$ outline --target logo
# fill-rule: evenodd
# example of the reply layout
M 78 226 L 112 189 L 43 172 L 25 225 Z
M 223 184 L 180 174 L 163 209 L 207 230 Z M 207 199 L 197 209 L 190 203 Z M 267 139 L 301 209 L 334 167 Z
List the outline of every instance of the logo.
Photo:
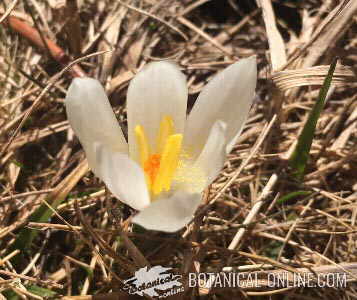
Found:
M 159 265 L 149 269 L 147 266 L 139 269 L 132 278 L 130 278 L 124 281 L 124 289 L 130 294 L 134 294 L 142 296 L 147 295 L 151 297 L 165 298 L 176 294 L 184 291 L 184 289 L 181 282 L 178 280 L 183 277 L 180 275 L 175 275 L 172 273 L 172 268 L 166 268 Z

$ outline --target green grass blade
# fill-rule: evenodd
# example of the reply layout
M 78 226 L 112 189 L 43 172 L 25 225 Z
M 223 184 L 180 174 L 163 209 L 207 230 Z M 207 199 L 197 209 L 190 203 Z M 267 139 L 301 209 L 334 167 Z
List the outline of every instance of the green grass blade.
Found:
M 317 122 L 321 112 L 324 106 L 327 94 L 330 87 L 333 75 L 337 62 L 337 58 L 335 58 L 330 66 L 328 73 L 320 90 L 319 94 L 318 99 L 311 111 L 302 131 L 298 139 L 297 145 L 294 151 L 289 160 L 289 164 L 294 170 L 294 174 L 298 179 L 302 179 L 308 159 L 310 150 L 312 143 L 316 127 Z
M 46 298 L 58 296 L 59 295 L 55 292 L 46 288 L 40 287 L 36 285 L 28 285 L 30 286 L 26 286 L 27 290 L 32 293 L 41 297 Z
M 39 230 L 34 230 L 26 227 L 22 229 L 19 234 L 17 238 L 14 243 L 10 249 L 13 250 L 17 249 L 24 250 L 28 249 L 31 245 L 33 240 L 39 232 Z M 47 205 L 43 204 L 29 217 L 29 222 L 36 222 L 43 223 L 48 222 L 51 217 L 53 216 L 53 212 L 49 209 Z M 64 196 L 63 198 L 57 198 L 51 205 L 55 208 L 65 200 Z M 48 197 L 46 200 L 48 201 Z
M 283 196 L 277 200 L 277 202 L 278 204 L 282 204 L 286 202 L 299 196 L 307 196 L 311 194 L 313 192 L 307 191 L 294 191 L 296 192 L 292 192 L 284 196 Z
M 54 209 L 66 199 L 69 193 L 72 189 L 85 174 L 88 170 L 88 166 L 86 160 L 77 166 L 67 177 L 58 184 L 54 191 L 49 194 L 45 199 L 48 204 Z M 8 251 L 10 252 L 16 249 L 23 251 L 30 249 L 33 241 L 36 237 L 40 231 L 25 227 L 20 230 L 14 243 L 10 246 Z M 29 222 L 40 222 L 38 223 L 48 222 L 54 213 L 47 205 L 43 203 L 29 218 Z M 18 254 L 11 261 L 16 264 L 20 259 Z

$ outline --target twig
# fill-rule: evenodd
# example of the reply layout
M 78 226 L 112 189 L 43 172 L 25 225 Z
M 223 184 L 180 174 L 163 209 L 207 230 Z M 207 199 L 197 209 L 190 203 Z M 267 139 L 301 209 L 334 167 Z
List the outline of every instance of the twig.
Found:
M 7 271 L 3 270 L 0 270 L 0 274 L 2 274 L 4 275 L 22 279 L 37 283 L 38 284 L 46 286 L 50 286 L 56 288 L 62 289 L 63 287 L 63 285 L 55 283 L 55 282 L 48 280 L 42 280 L 28 276 L 23 275 L 12 272 Z
M 261 5 L 267 34 L 269 44 L 272 69 L 274 71 L 278 70 L 282 65 L 286 64 L 286 58 L 285 45 L 280 33 L 276 25 L 275 17 L 272 5 L 271 0 L 256 0 Z
M 276 183 L 278 178 L 277 174 L 274 173 L 270 178 L 268 182 L 264 188 L 261 194 L 245 219 L 243 223 L 243 225 L 245 225 L 252 222 L 255 217 L 264 203 L 264 201 L 270 194 L 273 188 Z M 244 234 L 247 228 L 243 227 L 241 228 L 240 228 L 236 234 L 228 247 L 228 249 L 232 250 L 237 248 L 237 246 Z
M 39 32 L 35 29 L 26 23 L 13 16 L 9 16 L 5 21 L 4 24 L 10 27 L 22 36 L 24 37 L 37 47 L 45 51 L 47 44 L 47 46 L 53 58 L 63 66 L 65 66 L 69 64 L 71 60 L 70 58 L 59 46 L 49 39 L 45 38 L 46 46 L 43 41 Z M 74 77 L 83 77 L 87 76 L 86 74 L 78 64 L 74 64 L 71 68 L 70 73 Z
M 130 9 L 138 12 L 156 20 L 164 24 L 176 32 L 186 41 L 188 41 L 189 40 L 187 36 L 179 29 L 175 27 L 161 18 L 154 15 L 141 9 L 123 2 L 124 1 L 118 0 L 118 2 Z
M 102 51 L 94 53 L 78 59 L 74 61 L 67 65 L 67 66 L 54 76 L 52 77 L 50 81 L 37 98 L 33 103 L 24 116 L 19 125 L 1 152 L 0 157 L 4 154 L 15 138 L 24 124 L 27 119 L 37 106 L 42 98 L 46 93 L 59 79 L 66 71 L 70 70 L 77 65 L 77 63 L 91 57 L 102 54 L 103 54 L 109 51 Z
M 201 36 L 209 42 L 214 46 L 225 54 L 231 57 L 235 56 L 234 55 L 217 41 L 195 25 L 184 17 L 181 16 L 177 18 L 178 21 L 189 28 L 194 31 L 199 35 Z
M 0 24 L 10 15 L 12 10 L 14 9 L 17 4 L 18 0 L 14 0 L 9 6 L 5 13 L 0 17 Z

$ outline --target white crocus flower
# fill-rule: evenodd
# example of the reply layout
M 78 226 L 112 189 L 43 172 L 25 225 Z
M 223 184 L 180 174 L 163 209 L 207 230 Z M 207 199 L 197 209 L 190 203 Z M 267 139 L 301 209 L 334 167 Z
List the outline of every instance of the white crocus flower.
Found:
M 213 181 L 223 167 L 226 156 L 232 148 L 241 131 L 248 114 L 254 94 L 257 74 L 255 56 L 233 64 L 214 77 L 202 90 L 190 114 L 186 117 L 188 91 L 185 77 L 176 65 L 166 61 L 150 63 L 141 70 L 130 83 L 127 96 L 128 134 L 128 144 L 126 141 L 103 88 L 97 80 L 89 78 L 75 78 L 68 91 L 65 102 L 69 121 L 84 149 L 90 166 L 95 174 L 104 181 L 110 191 L 123 202 L 141 212 L 133 218 L 134 222 L 148 229 L 171 232 L 176 231 L 189 222 L 200 203 L 203 190 Z

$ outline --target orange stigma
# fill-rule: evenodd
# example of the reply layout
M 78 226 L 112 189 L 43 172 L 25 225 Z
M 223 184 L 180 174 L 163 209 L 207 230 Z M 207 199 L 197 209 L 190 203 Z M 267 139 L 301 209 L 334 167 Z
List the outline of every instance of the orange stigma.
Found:
M 156 149 L 151 149 L 144 130 L 143 126 L 139 124 L 135 126 L 135 132 L 137 143 L 139 150 L 139 155 L 138 160 L 144 171 L 145 176 L 148 188 L 154 195 L 158 195 L 163 191 L 169 191 L 171 187 L 171 183 L 179 161 L 179 157 L 181 150 L 183 135 L 174 133 L 173 120 L 171 116 L 164 116 L 161 121 L 156 143 Z
M 147 175 L 148 175 L 150 182 L 150 184 L 153 184 L 158 173 L 160 166 L 161 155 L 157 154 L 154 154 L 150 155 L 146 162 L 144 164 L 144 170 Z

